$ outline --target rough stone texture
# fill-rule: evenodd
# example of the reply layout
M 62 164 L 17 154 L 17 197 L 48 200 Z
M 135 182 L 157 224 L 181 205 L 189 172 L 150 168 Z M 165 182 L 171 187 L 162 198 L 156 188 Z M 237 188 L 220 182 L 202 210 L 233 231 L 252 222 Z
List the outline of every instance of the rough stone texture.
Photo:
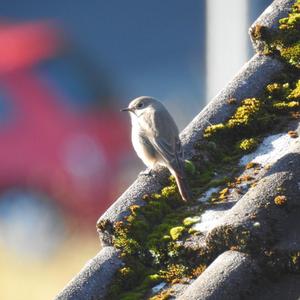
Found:
M 275 59 L 257 54 L 250 61 L 245 64 L 242 68 L 223 90 L 220 91 L 212 100 L 192 121 L 183 131 L 180 136 L 183 144 L 185 153 L 188 158 L 193 155 L 193 147 L 195 142 L 203 138 L 203 133 L 209 122 L 213 124 L 224 122 L 233 114 L 236 108 L 236 105 L 231 105 L 227 103 L 227 100 L 233 98 L 237 100 L 237 105 L 244 99 L 258 96 L 262 91 L 263 87 L 270 83 L 275 76 L 283 70 L 284 64 Z
M 274 248 L 283 254 L 292 252 L 296 251 L 300 251 L 300 207 L 296 207 L 298 208 L 293 208 L 293 209 L 289 214 L 288 218 L 288 222 L 282 227 L 281 234 L 279 241 L 275 246 Z M 299 284 L 300 286 L 300 282 L 299 280 Z
M 264 86 L 272 81 L 275 75 L 282 71 L 284 67 L 282 63 L 275 59 L 259 55 L 255 55 L 241 70 L 227 86 L 224 90 L 222 90 L 190 124 L 186 128 L 181 135 L 186 158 L 190 158 L 193 154 L 194 143 L 202 138 L 203 132 L 208 125 L 207 121 L 214 123 L 224 122 L 236 109 L 236 105 L 229 105 L 226 101 L 231 98 L 235 98 L 239 103 L 245 98 L 254 97 L 261 93 Z M 131 205 L 137 204 L 142 205 L 141 197 L 146 193 L 151 193 L 156 192 L 161 189 L 166 181 L 168 172 L 162 168 L 157 168 L 155 177 L 140 175 L 137 179 L 98 220 L 98 224 L 107 221 L 111 223 L 121 220 L 128 214 L 128 210 Z M 104 230 L 98 230 L 100 239 L 103 245 L 111 245 L 111 233 Z
M 275 0 L 260 16 L 252 25 L 249 30 L 250 37 L 254 48 L 257 52 L 261 52 L 263 51 L 265 46 L 265 42 L 261 40 L 257 39 L 256 39 L 252 36 L 256 26 L 262 26 L 266 27 L 272 31 L 274 32 L 278 30 L 278 20 L 288 15 L 289 11 L 291 7 L 294 2 L 294 0 Z
M 182 295 L 177 298 L 179 300 L 199 300 L 203 299 L 208 300 L 231 300 L 240 299 L 244 296 L 249 293 L 252 283 L 256 276 L 260 272 L 259 268 L 253 260 L 248 255 L 235 251 L 227 251 L 220 255 L 185 291 Z
M 117 269 L 121 267 L 122 263 L 118 256 L 118 252 L 112 247 L 105 247 L 93 258 L 90 261 L 89 260 L 77 276 L 72 279 L 66 287 L 56 296 L 55 300 L 99 300 L 104 298 L 107 285 L 110 283 L 112 277 Z
M 300 148 L 299 144 L 276 163 L 259 183 L 245 194 L 234 207 L 227 212 L 216 227 L 209 232 L 206 241 L 209 245 L 216 240 L 223 241 L 222 229 L 227 226 L 238 227 L 246 227 L 262 244 L 275 236 L 280 242 L 275 245 L 279 251 L 287 252 L 291 249 L 298 249 L 299 232 L 295 228 L 283 239 L 287 226 L 299 226 L 300 188 L 299 180 L 300 176 Z M 262 270 L 257 265 L 257 261 L 246 254 L 235 251 L 227 251 L 219 256 L 184 292 L 180 289 L 181 294 L 177 299 L 189 300 L 198 299 L 245 299 L 249 291 L 257 288 L 260 292 L 248 299 L 280 299 L 287 298 L 288 292 L 280 289 L 290 289 L 292 299 L 299 297 L 299 276 L 286 275 L 280 283 L 282 288 L 278 289 L 265 279 L 257 285 L 254 281 L 258 274 L 262 278 Z M 238 105 L 244 98 L 257 97 L 262 91 L 263 87 L 272 81 L 284 68 L 284 64 L 275 58 L 265 56 L 257 54 L 249 61 L 233 79 L 181 133 L 181 137 L 186 157 L 193 157 L 195 142 L 201 140 L 203 136 L 203 132 L 209 123 L 217 123 L 224 122 L 236 110 L 236 105 L 227 104 L 228 99 L 235 98 Z M 104 247 L 102 251 L 86 265 L 83 269 L 66 287 L 55 299 L 104 299 L 105 291 L 115 272 L 122 264 L 117 252 L 113 247 Z M 168 172 L 162 168 L 157 168 L 155 177 L 140 175 L 137 179 L 121 197 L 99 218 L 98 225 L 111 224 L 122 219 L 128 214 L 129 207 L 134 204 L 143 204 L 142 197 L 145 193 L 152 193 L 161 189 L 166 182 Z M 259 24 L 275 30 L 278 19 L 287 15 L 293 0 L 276 0 L 253 25 Z M 107 245 L 111 244 L 111 233 L 102 226 L 98 231 L 103 244 Z M 287 205 L 279 207 L 274 204 L 274 196 L 283 193 L 288 198 Z M 261 41 L 254 41 L 254 46 L 258 49 L 263 45 Z M 254 226 L 255 221 L 260 226 Z M 227 250 L 226 245 L 222 251 Z M 291 213 L 294 209 L 295 215 Z
M 267 281 L 263 281 L 263 285 L 256 286 L 254 289 L 255 293 L 251 296 L 244 300 L 250 300 L 254 299 L 259 300 L 280 300 L 284 299 L 289 300 L 300 300 L 300 274 L 286 274 L 281 276 L 277 280 Z
M 151 193 L 155 192 L 163 187 L 166 182 L 166 178 L 168 173 L 163 167 L 158 167 L 154 169 L 153 176 L 141 174 L 140 173 L 138 177 L 130 187 L 114 202 L 111 206 L 100 218 L 98 222 L 101 220 L 109 220 L 112 222 L 118 221 L 122 219 L 127 215 L 129 206 L 136 204 L 143 204 L 143 201 L 141 201 L 142 196 L 146 193 Z
M 207 239 L 207 243 L 212 244 L 224 244 L 224 233 L 229 228 L 234 228 L 243 230 L 247 229 L 251 233 L 251 237 L 262 243 L 268 243 L 277 238 L 287 220 L 289 210 L 300 206 L 300 141 L 295 145 L 295 149 L 291 149 L 291 152 L 276 162 L 263 179 L 261 179 L 255 188 L 250 189 L 232 209 L 226 213 L 224 217 L 220 220 L 218 225 L 209 232 Z M 277 195 L 282 195 L 286 196 L 287 204 L 281 206 L 274 204 L 274 200 Z M 225 237 L 234 240 L 234 236 L 231 237 L 229 232 Z M 253 225 L 259 221 L 259 227 Z M 237 231 L 230 233 L 235 235 Z

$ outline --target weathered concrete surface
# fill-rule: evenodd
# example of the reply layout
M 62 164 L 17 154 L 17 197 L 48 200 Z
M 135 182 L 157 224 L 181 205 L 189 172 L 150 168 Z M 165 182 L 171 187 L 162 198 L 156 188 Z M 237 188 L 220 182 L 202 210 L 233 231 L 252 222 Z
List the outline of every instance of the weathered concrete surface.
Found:
M 240 236 L 236 232 L 241 232 L 250 231 L 247 235 L 251 244 L 256 245 L 253 241 L 258 242 L 262 246 L 278 239 L 283 227 L 287 221 L 289 210 L 300 206 L 300 141 L 296 145 L 295 149 L 291 149 L 291 152 L 276 162 L 263 179 L 260 180 L 257 185 L 246 193 L 231 210 L 226 213 L 217 226 L 210 231 L 207 237 L 206 242 L 212 246 L 226 249 L 231 243 L 235 244 Z M 287 202 L 283 205 L 276 205 L 274 201 L 277 195 L 282 195 L 286 197 Z M 235 230 L 227 230 L 233 228 Z
M 179 300 L 227 300 L 243 299 L 241 298 L 251 292 L 252 283 L 260 270 L 256 263 L 248 255 L 235 251 L 227 251 L 220 255 L 186 290 L 182 295 L 177 298 Z
M 208 121 L 213 124 L 224 122 L 233 114 L 236 109 L 236 105 L 231 105 L 227 103 L 227 100 L 232 98 L 236 99 L 238 105 L 244 99 L 258 96 L 266 85 L 271 82 L 274 77 L 283 70 L 284 66 L 282 63 L 275 59 L 258 54 L 248 61 L 224 89 L 219 92 L 212 100 L 192 121 L 183 131 L 180 136 L 183 144 L 185 153 L 187 157 L 191 157 L 194 153 L 193 147 L 195 142 L 203 139 L 203 135 L 205 128 L 209 125 Z
M 278 31 L 278 23 L 279 19 L 287 16 L 292 5 L 296 1 L 292 0 L 275 0 L 260 16 L 252 25 L 249 30 L 250 37 L 254 48 L 257 52 L 262 52 L 265 46 L 265 42 L 258 38 L 254 38 L 255 32 L 257 26 L 262 26 L 266 27 L 273 32 Z
M 248 62 L 227 86 L 227 87 L 218 94 L 207 106 L 186 128 L 182 133 L 181 137 L 186 157 L 189 158 L 193 156 L 194 152 L 194 146 L 195 142 L 203 138 L 203 132 L 208 125 L 207 121 L 214 123 L 218 123 L 223 122 L 230 117 L 236 108 L 236 105 L 231 105 L 227 103 L 227 99 L 234 98 L 240 103 L 244 98 L 257 96 L 265 85 L 271 82 L 275 75 L 282 71 L 284 67 L 282 63 L 275 59 L 268 57 L 256 55 Z M 152 177 L 150 176 L 140 175 L 137 179 L 98 220 L 98 230 L 100 239 L 103 245 L 111 245 L 111 232 L 108 231 L 100 224 L 107 223 L 111 224 L 124 218 L 128 213 L 130 206 L 136 204 L 143 205 L 142 196 L 146 193 L 151 193 L 159 191 L 166 182 L 168 172 L 162 168 L 157 168 L 156 176 Z
M 280 236 L 279 241 L 274 247 L 275 250 L 278 251 L 284 255 L 284 254 L 288 255 L 292 252 L 300 251 L 300 207 L 297 207 L 292 209 L 288 216 L 288 222 L 282 227 Z M 300 282 L 299 280 L 299 284 L 300 286 Z M 300 293 L 299 296 L 300 298 Z
M 300 274 L 282 274 L 278 279 L 274 279 L 271 281 L 263 281 L 263 285 L 258 285 L 253 288 L 254 294 L 251 296 L 244 299 L 246 300 L 253 300 L 251 299 L 260 300 L 284 300 L 282 299 L 291 300 L 300 300 Z
M 56 297 L 55 300 L 97 300 L 104 299 L 107 287 L 111 280 L 116 270 L 122 266 L 122 262 L 118 257 L 118 252 L 112 247 L 104 247 L 96 256 L 86 263 L 86 264 L 83 268 Z
M 194 143 L 202 139 L 203 133 L 209 122 L 214 123 L 224 122 L 235 110 L 237 106 L 227 104 L 228 99 L 235 98 L 238 104 L 245 98 L 258 96 L 264 87 L 274 79 L 284 68 L 284 64 L 277 59 L 260 55 L 255 55 L 241 70 L 233 79 L 185 129 L 181 134 L 182 141 L 187 159 L 194 155 Z M 240 299 L 241 291 L 247 292 L 251 286 L 256 273 L 260 271 L 255 262 L 247 255 L 233 251 L 227 251 L 219 256 L 195 282 L 187 289 L 185 294 L 179 299 Z M 116 250 L 112 247 L 105 247 L 99 254 L 86 265 L 83 269 L 55 299 L 102 299 L 114 273 L 122 264 L 117 255 Z M 128 212 L 129 206 L 136 204 L 143 204 L 141 197 L 146 193 L 156 192 L 162 188 L 166 180 L 168 174 L 166 170 L 159 168 L 155 177 L 140 176 L 133 184 L 99 219 L 98 224 L 111 224 L 123 218 Z M 273 26 L 278 19 L 286 15 L 292 1 L 276 0 L 272 8 L 266 11 L 260 22 L 265 26 Z M 268 178 L 274 179 L 274 184 L 263 186 L 257 196 L 265 196 L 261 191 L 265 191 L 268 197 L 274 196 L 269 193 L 268 188 L 275 188 L 286 183 L 290 173 L 287 169 L 287 160 L 282 170 L 278 167 L 279 177 L 271 172 L 275 167 L 270 171 Z M 243 222 L 253 225 L 251 218 L 247 218 L 247 213 L 244 209 L 251 208 L 251 203 L 245 200 L 240 208 L 234 208 L 228 213 L 238 221 L 238 215 L 242 216 Z M 111 232 L 99 228 L 100 238 L 104 244 L 111 244 Z M 282 221 L 287 215 L 286 208 L 272 207 L 276 221 L 277 215 Z M 260 225 L 261 237 L 265 237 L 270 230 L 270 225 L 262 219 Z M 248 196 L 248 200 L 253 200 L 255 205 L 259 205 L 255 198 Z M 265 210 L 261 210 L 261 216 L 268 215 Z M 296 159 L 295 163 L 299 165 L 298 152 Z M 266 224 L 266 229 L 261 226 Z M 281 211 L 282 215 L 275 210 Z M 293 179 L 295 184 L 295 179 L 292 174 Z

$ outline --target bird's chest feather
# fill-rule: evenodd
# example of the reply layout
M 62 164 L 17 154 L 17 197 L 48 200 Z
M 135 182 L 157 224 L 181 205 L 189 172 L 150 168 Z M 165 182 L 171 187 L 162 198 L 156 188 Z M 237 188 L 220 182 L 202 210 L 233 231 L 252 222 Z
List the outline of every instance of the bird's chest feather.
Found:
M 140 128 L 139 124 L 132 124 L 132 143 L 135 150 L 140 159 L 149 167 L 153 167 L 156 162 L 156 153 L 154 148 L 147 137 L 147 133 Z

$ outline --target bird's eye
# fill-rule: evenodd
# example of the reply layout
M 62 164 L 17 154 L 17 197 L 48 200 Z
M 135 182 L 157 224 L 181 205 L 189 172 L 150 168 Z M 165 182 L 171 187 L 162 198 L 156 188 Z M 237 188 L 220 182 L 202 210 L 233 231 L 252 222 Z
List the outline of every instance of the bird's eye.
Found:
M 137 106 L 137 108 L 142 108 L 144 105 L 143 101 L 142 103 L 141 101 Z

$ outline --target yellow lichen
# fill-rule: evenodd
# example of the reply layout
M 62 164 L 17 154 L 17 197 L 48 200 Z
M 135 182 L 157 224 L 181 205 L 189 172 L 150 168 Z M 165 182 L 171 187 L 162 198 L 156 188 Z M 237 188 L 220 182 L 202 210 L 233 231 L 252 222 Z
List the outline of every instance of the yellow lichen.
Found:
M 287 197 L 283 195 L 279 195 L 274 198 L 274 203 L 278 206 L 283 206 L 287 204 Z
M 159 274 L 165 281 L 170 282 L 174 282 L 174 280 L 179 280 L 188 275 L 188 269 L 185 265 L 181 264 L 169 264 L 166 269 L 166 270 L 160 272 L 160 274 Z
M 229 189 L 227 188 L 225 188 L 219 192 L 219 199 L 221 200 L 225 200 L 227 197 L 229 193 Z
M 299 107 L 300 105 L 299 101 L 291 101 L 289 102 L 275 102 L 273 105 L 274 108 L 280 110 L 291 110 Z
M 250 98 L 242 101 L 242 106 L 238 107 L 235 113 L 229 120 L 227 124 L 228 127 L 231 128 L 239 126 L 244 126 L 248 125 L 251 121 L 253 121 L 255 114 L 259 111 L 261 107 L 261 103 L 258 99 L 254 98 Z
M 170 229 L 170 235 L 173 240 L 176 240 L 181 237 L 181 236 L 185 230 L 186 229 L 182 226 L 176 226 L 178 227 L 174 227 Z
M 148 299 L 150 300 L 166 300 L 170 299 L 170 298 L 172 295 L 173 290 L 171 289 L 167 289 L 169 290 L 165 290 L 161 292 L 157 295 L 156 295 L 152 297 Z
M 238 143 L 238 147 L 242 150 L 248 152 L 253 150 L 257 147 L 258 143 L 257 139 L 253 138 L 248 138 L 250 139 L 244 139 Z
M 258 168 L 262 167 L 261 166 L 260 164 L 253 162 L 249 162 L 245 167 L 245 169 Z
M 300 99 L 300 80 L 298 80 L 296 84 L 294 91 L 293 89 L 292 91 L 287 98 L 290 99 Z
M 183 225 L 187 227 L 188 227 L 200 221 L 200 217 L 199 216 L 195 216 L 193 217 L 188 217 L 183 220 Z
M 225 125 L 221 123 L 218 124 L 212 125 L 211 125 L 206 128 L 204 132 L 204 137 L 208 138 L 209 137 L 213 135 L 217 132 L 219 132 L 225 129 Z

